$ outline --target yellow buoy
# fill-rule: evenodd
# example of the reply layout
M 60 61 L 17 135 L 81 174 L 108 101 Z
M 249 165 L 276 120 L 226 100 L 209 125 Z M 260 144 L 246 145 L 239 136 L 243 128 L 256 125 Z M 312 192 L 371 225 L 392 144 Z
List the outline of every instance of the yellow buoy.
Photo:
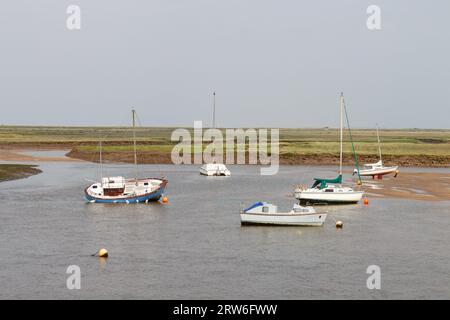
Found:
M 339 220 L 339 221 L 336 222 L 336 228 L 342 228 L 343 226 L 343 222 Z
M 99 257 L 103 257 L 104 258 L 108 257 L 108 251 L 105 249 L 103 248 L 99 250 L 98 255 Z
M 162 202 L 164 203 L 168 203 L 169 201 L 170 200 L 166 197 L 163 197 Z

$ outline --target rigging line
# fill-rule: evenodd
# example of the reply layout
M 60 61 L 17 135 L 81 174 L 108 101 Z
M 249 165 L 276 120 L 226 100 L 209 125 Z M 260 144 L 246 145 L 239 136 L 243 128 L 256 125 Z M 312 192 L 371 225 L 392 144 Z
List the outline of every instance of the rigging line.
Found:
M 343 102 L 345 114 L 348 127 L 351 144 L 356 167 L 357 169 L 358 177 L 360 185 L 362 184 L 362 182 L 360 174 L 358 158 L 356 154 L 356 152 L 353 141 L 352 134 L 348 117 L 346 105 L 344 99 L 344 104 Z

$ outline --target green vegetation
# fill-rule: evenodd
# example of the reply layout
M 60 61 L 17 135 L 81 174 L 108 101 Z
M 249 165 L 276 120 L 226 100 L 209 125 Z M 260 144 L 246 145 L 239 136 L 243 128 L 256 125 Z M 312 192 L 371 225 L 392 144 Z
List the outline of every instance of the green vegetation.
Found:
M 81 158 L 92 159 L 92 154 L 97 153 L 99 140 L 103 140 L 103 150 L 105 154 L 112 153 L 128 153 L 132 151 L 131 140 L 133 136 L 129 127 L 116 127 L 112 128 L 100 127 L 38 127 L 0 126 L 0 147 L 66 147 L 72 150 L 71 156 L 79 157 L 74 153 L 81 153 L 85 155 Z M 393 160 L 397 157 L 407 157 L 411 159 L 415 157 L 422 157 L 444 165 L 450 165 L 450 130 L 395 129 L 397 130 L 380 130 L 383 156 L 387 159 Z M 293 163 L 304 161 L 306 156 L 313 157 L 323 155 L 330 157 L 337 156 L 339 149 L 339 129 L 322 128 L 320 129 L 280 129 L 280 159 L 291 159 Z M 168 156 L 176 142 L 170 141 L 171 133 L 175 128 L 164 127 L 160 128 L 137 128 L 138 151 L 145 153 L 155 153 Z M 371 129 L 352 129 L 356 149 L 359 155 L 366 159 L 376 157 L 378 153 L 376 137 L 376 131 Z M 346 142 L 344 149 L 347 157 L 351 155 L 351 144 Z M 345 141 L 349 141 L 348 132 L 346 132 Z M 188 129 L 191 133 L 193 129 Z
M 2 181 L 19 179 L 28 177 L 42 172 L 41 170 L 36 168 L 38 166 L 32 165 L 9 164 L 0 164 L 0 182 Z

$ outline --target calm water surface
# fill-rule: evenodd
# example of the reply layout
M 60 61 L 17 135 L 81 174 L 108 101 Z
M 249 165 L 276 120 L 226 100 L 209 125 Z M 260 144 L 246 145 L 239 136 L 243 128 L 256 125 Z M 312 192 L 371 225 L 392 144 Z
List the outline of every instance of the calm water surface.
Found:
M 44 173 L 24 180 L 0 183 L 0 298 L 38 298 L 91 299 L 95 298 L 232 299 L 313 299 L 356 298 L 371 299 L 394 298 L 450 298 L 450 202 L 428 202 L 370 198 L 369 206 L 358 205 L 322 208 L 330 212 L 324 227 L 241 227 L 238 212 L 242 203 L 246 205 L 261 200 L 277 203 L 281 209 L 289 210 L 294 202 L 292 192 L 294 184 L 310 184 L 313 176 L 335 176 L 335 167 L 283 167 L 277 176 L 260 176 L 258 168 L 251 166 L 230 166 L 232 178 L 207 178 L 199 175 L 197 166 L 148 165 L 139 167 L 143 175 L 153 176 L 166 175 L 170 181 L 166 193 L 170 200 L 170 204 L 127 205 L 87 204 L 83 197 L 83 188 L 99 176 L 97 166 L 87 163 L 41 163 Z M 70 265 L 79 265 L 82 273 L 81 290 L 67 290 L 65 269 Z M 374 264 L 381 267 L 382 290 L 366 289 L 367 267 Z M 133 169 L 126 165 L 109 165 L 105 168 L 110 175 L 132 174 Z M 89 256 L 102 246 L 109 250 L 111 256 L 106 260 Z M 344 228 L 338 231 L 334 225 L 337 219 L 344 221 Z

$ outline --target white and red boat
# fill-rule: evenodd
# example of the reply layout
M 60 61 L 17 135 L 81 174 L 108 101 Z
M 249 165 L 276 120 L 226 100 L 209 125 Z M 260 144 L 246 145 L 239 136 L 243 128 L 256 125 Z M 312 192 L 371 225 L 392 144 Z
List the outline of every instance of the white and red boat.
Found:
M 398 173 L 398 166 L 391 166 L 387 167 L 383 166 L 382 160 L 379 160 L 377 163 L 367 164 L 364 165 L 363 169 L 359 170 L 360 177 L 361 176 L 371 176 L 374 178 L 380 179 L 383 175 L 392 174 L 390 173 L 395 173 L 395 177 Z M 353 174 L 357 174 L 357 169 L 354 169 L 354 170 Z
M 363 169 L 359 170 L 359 176 L 372 176 L 373 179 L 382 179 L 382 176 L 385 175 L 394 173 L 396 178 L 398 171 L 398 166 L 390 166 L 388 167 L 384 166 L 382 161 L 381 146 L 379 135 L 378 125 L 376 129 L 377 134 L 378 146 L 379 156 L 380 160 L 378 162 L 364 165 Z M 358 174 L 358 169 L 354 169 L 353 175 Z

